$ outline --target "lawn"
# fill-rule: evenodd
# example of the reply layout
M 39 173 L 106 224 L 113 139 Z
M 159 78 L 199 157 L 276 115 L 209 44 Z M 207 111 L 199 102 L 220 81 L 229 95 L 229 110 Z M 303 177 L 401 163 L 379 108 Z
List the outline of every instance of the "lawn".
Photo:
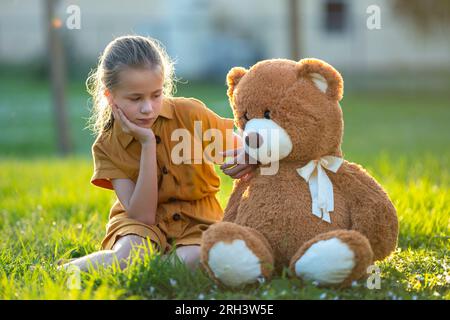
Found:
M 397 209 L 400 223 L 399 250 L 386 260 L 378 264 L 381 271 L 381 289 L 368 289 L 364 280 L 345 290 L 325 289 L 290 278 L 285 273 L 264 284 L 233 290 L 217 287 L 202 271 L 190 272 L 182 265 L 170 265 L 156 256 L 131 266 L 123 272 L 111 268 L 81 275 L 81 290 L 69 289 L 67 273 L 55 271 L 54 262 L 61 258 L 77 257 L 97 250 L 104 233 L 109 209 L 114 199 L 113 192 L 93 187 L 88 183 L 93 170 L 89 151 L 93 138 L 84 128 L 84 119 L 87 115 L 87 97 L 80 84 L 70 85 L 68 101 L 76 154 L 67 158 L 56 158 L 55 153 L 49 91 L 45 82 L 18 78 L 0 78 L 0 217 L 0 299 L 347 299 L 450 299 L 450 212 L 449 208 L 450 198 L 450 138 L 448 126 L 450 122 L 450 95 L 446 93 L 347 93 L 342 103 L 345 120 L 344 152 L 347 159 L 362 164 L 387 190 Z M 217 85 L 181 84 L 177 95 L 199 97 L 223 116 L 232 116 L 226 101 L 225 86 Z M 231 190 L 231 180 L 222 175 L 222 189 L 218 195 L 223 206 Z

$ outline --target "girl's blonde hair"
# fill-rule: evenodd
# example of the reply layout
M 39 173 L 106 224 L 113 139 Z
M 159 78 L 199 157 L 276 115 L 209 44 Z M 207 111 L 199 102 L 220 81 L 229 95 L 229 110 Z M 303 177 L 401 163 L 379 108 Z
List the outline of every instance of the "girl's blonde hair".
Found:
M 92 96 L 92 106 L 87 126 L 96 136 L 111 129 L 114 122 L 113 115 L 104 94 L 105 89 L 111 91 L 117 86 L 119 72 L 128 67 L 150 67 L 161 66 L 164 76 L 164 80 L 163 93 L 166 98 L 172 96 L 174 89 L 174 63 L 169 57 L 163 47 L 157 40 L 147 37 L 131 35 L 116 38 L 108 44 L 100 57 L 97 68 L 91 71 L 86 81 L 87 92 Z

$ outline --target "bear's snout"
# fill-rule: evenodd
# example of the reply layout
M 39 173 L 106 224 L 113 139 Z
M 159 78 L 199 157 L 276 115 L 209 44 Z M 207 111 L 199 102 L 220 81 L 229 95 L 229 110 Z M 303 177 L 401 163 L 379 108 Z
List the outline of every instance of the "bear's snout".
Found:
M 249 156 L 263 164 L 268 164 L 282 159 L 288 156 L 292 149 L 292 143 L 290 138 L 286 131 L 273 120 L 269 119 L 254 118 L 247 122 L 244 131 L 244 140 L 245 144 L 244 147 Z

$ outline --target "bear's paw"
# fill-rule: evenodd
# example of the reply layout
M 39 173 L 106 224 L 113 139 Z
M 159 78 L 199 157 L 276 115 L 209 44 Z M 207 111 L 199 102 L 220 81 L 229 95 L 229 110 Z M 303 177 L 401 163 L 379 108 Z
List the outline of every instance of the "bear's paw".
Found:
M 244 240 L 235 240 L 230 243 L 223 242 L 221 241 L 214 244 L 209 251 L 208 266 L 214 274 L 216 278 L 226 285 L 231 287 L 235 287 L 256 282 L 257 281 L 262 278 L 261 263 L 259 259 L 246 244 Z
M 349 247 L 349 246 L 337 238 L 333 238 L 325 240 L 319 241 L 310 246 L 295 264 L 295 272 L 297 276 L 307 280 L 316 281 L 320 284 L 329 285 L 340 284 L 348 277 L 355 265 L 355 257 L 354 253 Z

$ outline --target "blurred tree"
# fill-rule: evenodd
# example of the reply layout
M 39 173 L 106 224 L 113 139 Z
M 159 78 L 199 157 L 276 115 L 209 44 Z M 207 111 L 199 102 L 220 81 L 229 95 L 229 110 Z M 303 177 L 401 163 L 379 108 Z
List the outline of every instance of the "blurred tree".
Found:
M 291 45 L 291 59 L 292 59 L 297 61 L 301 59 L 301 47 L 300 49 L 301 42 L 299 26 L 299 16 L 300 0 L 288 0 L 289 25 L 289 42 Z
M 45 0 L 45 7 L 47 27 L 48 65 L 50 69 L 50 77 L 54 110 L 55 120 L 56 135 L 58 151 L 60 155 L 66 155 L 72 151 L 72 145 L 69 132 L 68 120 L 66 108 L 66 76 L 65 78 L 66 65 L 64 57 L 64 48 L 60 34 L 61 28 L 63 24 L 61 20 L 55 17 L 55 7 L 58 1 L 59 0 Z
M 437 25 L 450 26 L 450 1 L 446 0 L 394 0 L 393 5 L 395 12 L 410 19 L 423 31 L 430 31 L 432 27 Z

